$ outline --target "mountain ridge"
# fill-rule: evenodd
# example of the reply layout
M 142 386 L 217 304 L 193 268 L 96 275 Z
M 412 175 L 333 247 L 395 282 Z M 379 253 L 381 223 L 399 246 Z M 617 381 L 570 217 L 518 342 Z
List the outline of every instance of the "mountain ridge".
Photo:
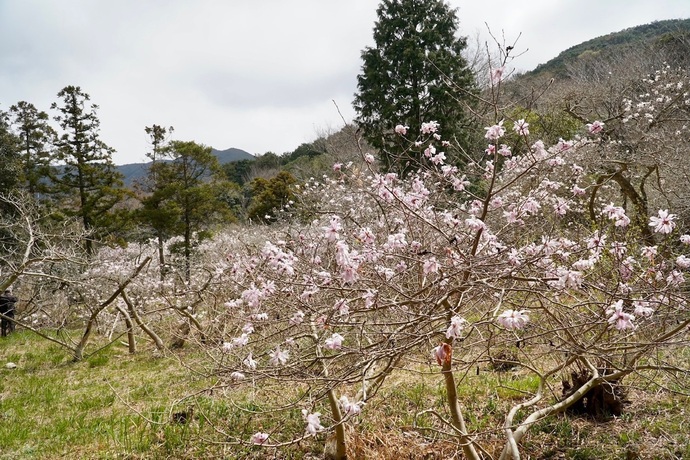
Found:
M 148 167 L 152 162 L 133 163 L 129 163 L 121 165 L 116 165 L 116 170 L 123 175 L 123 182 L 125 186 L 130 187 L 138 180 L 142 179 L 147 175 Z M 246 160 L 252 161 L 256 159 L 255 156 L 241 149 L 235 148 L 230 148 L 223 150 L 212 148 L 212 153 L 218 160 L 221 165 L 228 163 Z

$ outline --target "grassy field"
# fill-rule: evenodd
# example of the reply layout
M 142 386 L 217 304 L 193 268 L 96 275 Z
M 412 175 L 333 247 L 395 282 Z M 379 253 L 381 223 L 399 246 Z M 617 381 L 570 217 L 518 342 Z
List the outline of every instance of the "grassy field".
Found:
M 298 409 L 278 420 L 269 414 L 262 416 L 262 408 L 242 390 L 208 389 L 218 382 L 190 370 L 189 364 L 198 361 L 202 355 L 192 346 L 180 352 L 160 355 L 144 347 L 137 355 L 129 355 L 125 346 L 116 343 L 83 362 L 73 363 L 67 351 L 26 331 L 20 331 L 0 341 L 0 459 L 318 459 L 327 434 L 278 450 L 236 445 L 229 442 L 228 432 L 246 440 L 256 429 L 300 432 L 305 427 Z M 687 398 L 654 387 L 636 388 L 633 381 L 624 415 L 604 422 L 560 415 L 543 420 L 528 434 L 523 458 L 542 459 L 690 459 L 689 422 L 690 403 Z M 392 376 L 388 385 L 365 407 L 364 416 L 348 425 L 350 459 L 440 459 L 461 458 L 456 445 L 436 432 L 422 429 L 432 423 L 428 416 L 416 417 L 417 412 L 430 408 L 444 411 L 444 391 L 438 376 L 401 373 Z M 505 406 L 535 386 L 535 381 L 508 372 L 496 373 L 487 370 L 460 383 L 459 388 L 469 425 L 490 446 L 499 447 L 494 429 L 501 424 Z M 17 365 L 13 370 L 5 366 L 10 362 Z

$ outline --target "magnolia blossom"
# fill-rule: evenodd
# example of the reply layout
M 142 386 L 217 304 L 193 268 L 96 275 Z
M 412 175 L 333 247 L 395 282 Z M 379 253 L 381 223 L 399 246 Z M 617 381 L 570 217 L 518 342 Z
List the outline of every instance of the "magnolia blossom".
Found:
M 232 347 L 241 347 L 247 345 L 248 341 L 249 341 L 249 337 L 247 333 L 243 333 L 240 337 L 233 338 L 232 341 Z
M 680 241 L 684 244 L 690 244 L 690 236 L 689 234 L 685 234 L 680 237 Z
M 361 413 L 361 408 L 364 403 L 361 401 L 354 403 L 350 402 L 347 396 L 343 395 L 339 399 L 342 409 L 343 407 L 344 416 L 353 416 L 357 415 Z
M 421 128 L 421 133 L 424 134 L 430 134 L 434 133 L 438 130 L 439 126 L 439 123 L 435 121 L 429 121 L 431 122 L 422 123 Z
M 435 257 L 431 257 L 431 258 L 425 261 L 423 265 L 423 274 L 437 273 L 440 267 L 440 266 Z
M 465 224 L 473 231 L 477 231 L 484 230 L 486 227 L 486 223 L 474 216 L 470 216 L 472 217 L 465 219 Z
M 608 319 L 609 324 L 613 325 L 617 330 L 634 329 L 635 325 L 631 322 L 635 320 L 635 316 L 631 314 L 627 313 L 623 311 L 623 300 L 619 300 L 611 305 L 609 309 L 606 310 L 606 314 L 611 316 Z
M 325 346 L 327 349 L 334 350 L 338 350 L 342 348 L 342 344 L 344 340 L 344 337 L 337 333 L 335 333 L 330 337 L 325 340 Z
M 672 232 L 675 226 L 676 225 L 674 221 L 677 216 L 674 214 L 669 214 L 667 210 L 658 210 L 658 217 L 653 215 L 650 219 L 649 227 L 654 227 L 654 231 L 657 233 L 667 234 Z
M 374 162 L 374 157 L 372 154 L 368 153 L 364 155 L 364 159 L 366 163 L 371 164 Z
M 297 325 L 301 324 L 304 320 L 305 316 L 304 312 L 302 310 L 298 310 L 298 311 L 294 313 L 292 317 L 290 318 L 289 323 L 291 325 Z
M 243 360 L 243 363 L 247 368 L 252 369 L 256 369 L 258 364 L 256 360 L 253 359 L 252 354 L 253 353 L 249 353 L 247 357 Z
M 334 163 L 332 168 L 334 172 L 340 172 L 342 168 L 342 163 Z
M 529 124 L 524 119 L 520 119 L 516 121 L 515 121 L 513 126 L 513 130 L 519 135 L 524 136 L 528 136 L 529 134 L 529 128 L 528 130 Z
M 681 255 L 676 258 L 675 262 L 678 267 L 683 269 L 688 268 L 690 267 L 690 258 L 689 258 L 684 255 Z
M 279 345 L 275 350 L 269 353 L 270 358 L 270 363 L 275 366 L 280 365 L 285 365 L 289 357 L 289 352 L 281 350 Z
M 335 215 L 330 217 L 329 225 L 323 228 L 324 232 L 324 236 L 330 241 L 336 241 L 339 237 L 339 232 L 342 228 L 339 217 Z
M 505 66 L 502 66 L 491 70 L 490 74 L 490 78 L 492 85 L 497 85 L 501 80 L 503 74 L 505 70 Z
M 505 134 L 505 129 L 503 126 L 503 119 L 499 123 L 490 127 L 486 127 L 485 130 L 487 131 L 485 134 L 485 138 L 492 141 L 498 140 L 500 138 Z
M 233 348 L 233 347 L 232 343 L 228 342 L 223 342 L 221 349 L 223 353 L 229 353 Z
M 266 442 L 269 437 L 269 433 L 260 432 L 256 432 L 258 433 L 253 434 L 250 439 L 250 442 L 254 444 L 260 445 Z
M 526 310 L 520 310 L 520 311 L 509 309 L 500 314 L 497 319 L 497 322 L 508 330 L 523 329 L 529 321 L 529 317 L 526 312 Z
M 647 317 L 651 316 L 653 314 L 654 310 L 648 301 L 637 300 L 633 302 L 634 309 L 634 313 L 637 315 Z
M 395 133 L 399 134 L 400 135 L 406 135 L 409 128 L 410 127 L 406 126 L 398 124 L 399 125 L 396 125 L 394 129 Z
M 344 316 L 348 315 L 349 313 L 349 307 L 348 303 L 346 299 L 340 299 L 334 304 L 334 309 L 338 311 L 339 315 Z
M 597 134 L 603 131 L 604 125 L 605 125 L 603 122 L 599 121 L 595 121 L 587 124 L 587 129 L 590 134 Z
M 455 315 L 451 319 L 450 325 L 446 332 L 446 338 L 459 338 L 462 332 L 468 323 L 465 319 L 459 316 Z
M 302 412 L 304 416 L 307 423 L 306 432 L 309 434 L 314 435 L 318 432 L 324 429 L 320 422 L 320 412 L 313 413 L 309 413 L 306 409 L 303 409 Z

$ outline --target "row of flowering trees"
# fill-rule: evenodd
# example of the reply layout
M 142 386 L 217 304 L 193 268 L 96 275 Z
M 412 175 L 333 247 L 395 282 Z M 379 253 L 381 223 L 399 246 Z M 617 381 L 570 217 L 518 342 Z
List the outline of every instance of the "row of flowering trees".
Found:
M 500 120 L 486 128 L 487 147 L 481 160 L 468 157 L 464 171 L 445 163 L 446 153 L 454 146 L 440 136 L 438 124 L 430 120 L 417 131 L 399 124 L 394 131 L 422 154 L 427 164 L 405 178 L 376 170 L 374 156 L 364 153 L 361 164 L 334 165 L 334 175 L 302 186 L 302 205 L 288 225 L 266 232 L 260 240 L 230 247 L 220 276 L 229 288 L 222 321 L 228 333 L 213 355 L 228 383 L 239 387 L 271 380 L 286 388 L 282 407 L 287 411 L 303 410 L 305 433 L 259 431 L 236 442 L 278 447 L 327 430 L 334 430 L 336 442 L 327 445 L 327 458 L 346 458 L 345 424 L 350 417 L 367 416 L 367 400 L 395 369 L 424 370 L 432 361 L 447 393 L 445 413 L 433 411 L 438 429 L 455 438 L 467 458 L 520 458 L 520 443 L 534 422 L 578 403 L 596 387 L 609 392 L 628 375 L 652 369 L 687 372 L 675 360 L 675 350 L 687 343 L 690 322 L 684 286 L 690 235 L 681 233 L 677 216 L 665 208 L 656 210 L 640 225 L 633 224 L 621 198 L 620 182 L 594 173 L 590 159 L 611 147 L 604 122 L 593 120 L 585 125 L 580 137 L 548 146 L 531 138 L 526 120 Z M 481 435 L 466 423 L 463 405 L 455 393 L 459 380 L 468 378 L 470 368 L 502 360 L 537 379 L 537 389 L 510 407 L 494 433 L 504 436 L 503 450 L 492 454 L 480 442 Z M 562 395 L 558 390 L 562 376 L 576 374 L 579 386 Z M 507 135 L 518 136 L 519 142 L 507 145 Z M 508 359 L 498 351 L 511 350 Z
M 670 104 L 663 94 L 654 94 L 641 117 L 626 104 L 616 120 L 588 120 L 577 138 L 548 145 L 531 137 L 529 122 L 499 117 L 487 125 L 483 155 L 466 155 L 462 171 L 445 159 L 460 155 L 433 120 L 416 127 L 398 125 L 394 131 L 422 163 L 406 177 L 378 170 L 375 155 L 361 151 L 361 162 L 334 165 L 332 174 L 296 186 L 299 202 L 275 213 L 289 218 L 269 227 L 248 227 L 218 235 L 197 247 L 199 261 L 190 272 L 161 279 L 155 265 L 157 244 L 103 250 L 83 269 L 59 272 L 57 262 L 76 263 L 68 254 L 52 259 L 47 244 L 27 244 L 25 255 L 32 265 L 18 265 L 8 280 L 46 279 L 73 304 L 84 305 L 85 332 L 73 351 L 81 356 L 92 324 L 115 324 L 122 318 L 128 331 L 141 330 L 160 348 L 166 348 L 160 336 L 173 335 L 177 346 L 190 337 L 198 337 L 210 360 L 202 364 L 240 395 L 244 389 L 279 388 L 279 396 L 264 400 L 265 391 L 248 392 L 263 407 L 273 404 L 272 416 L 302 414 L 304 423 L 299 431 L 259 429 L 246 434 L 224 433 L 228 442 L 278 448 L 324 432 L 334 433 L 326 449 L 327 458 L 342 459 L 347 456 L 347 426 L 351 418 L 372 416 L 369 402 L 394 372 L 435 373 L 445 389 L 445 411 L 429 411 L 436 429 L 455 439 L 467 458 L 520 458 L 520 443 L 536 421 L 581 402 L 596 387 L 608 391 L 630 374 L 657 371 L 687 372 L 675 351 L 687 344 L 689 320 L 685 285 L 690 239 L 681 220 L 669 207 L 647 210 L 646 204 L 664 202 L 663 175 L 654 188 L 654 201 L 633 202 L 626 184 L 641 180 L 630 168 L 602 172 L 600 159 L 621 152 L 622 141 L 608 127 L 622 122 L 631 132 L 648 132 L 671 111 L 649 109 L 656 104 Z M 498 362 L 514 367 L 537 382 L 536 389 L 511 405 L 491 434 L 503 439 L 502 449 L 491 453 L 483 434 L 466 422 L 466 408 L 457 396 L 458 382 L 472 379 L 470 369 Z M 682 113 L 689 99 L 677 84 L 656 86 L 656 91 L 668 90 Z M 559 391 L 561 377 L 575 373 L 579 385 L 566 392 Z M 160 329 L 166 317 L 180 318 L 182 327 L 163 334 Z M 493 87 L 500 89 L 502 75 L 494 71 Z M 688 137 L 684 126 L 677 126 L 677 139 Z

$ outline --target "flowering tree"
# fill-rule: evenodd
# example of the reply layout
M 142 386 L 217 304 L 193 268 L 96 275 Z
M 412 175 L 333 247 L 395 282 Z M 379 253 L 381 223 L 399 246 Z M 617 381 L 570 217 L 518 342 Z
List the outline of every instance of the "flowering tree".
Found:
M 487 456 L 479 435 L 465 421 L 455 388 L 474 366 L 502 362 L 534 376 L 538 387 L 506 412 L 503 425 L 494 428 L 506 437 L 500 458 L 520 458 L 520 441 L 537 420 L 582 402 L 597 389 L 612 388 L 631 373 L 679 368 L 673 361 L 673 349 L 686 340 L 690 320 L 683 291 L 684 271 L 690 264 L 683 253 L 690 236 L 680 234 L 677 215 L 662 208 L 644 223 L 645 231 L 631 224 L 614 183 L 601 183 L 581 165 L 608 144 L 599 140 L 606 124 L 593 119 L 583 129 L 581 137 L 549 146 L 530 138 L 529 122 L 499 120 L 486 128 L 486 155 L 462 171 L 445 163 L 445 152 L 454 147 L 439 136 L 436 122 L 423 123 L 415 143 L 424 147 L 425 167 L 407 177 L 376 172 L 373 155 L 364 154 L 362 164 L 335 165 L 333 176 L 301 186 L 302 207 L 291 224 L 265 232 L 261 240 L 233 246 L 220 276 L 228 283 L 227 313 L 221 319 L 227 334 L 212 356 L 228 386 L 272 380 L 301 391 L 284 393 L 285 410 L 303 409 L 306 428 L 302 435 L 260 431 L 236 442 L 278 447 L 327 430 L 334 429 L 336 442 L 327 446 L 327 458 L 346 458 L 344 422 L 367 409 L 365 403 L 395 368 L 415 369 L 435 363 L 447 393 L 447 412 L 432 411 L 440 429 L 455 437 L 468 459 Z M 570 373 L 578 385 L 557 392 L 561 377 Z M 510 130 L 523 141 L 512 149 L 501 142 Z M 408 127 L 399 126 L 396 133 L 409 136 Z

